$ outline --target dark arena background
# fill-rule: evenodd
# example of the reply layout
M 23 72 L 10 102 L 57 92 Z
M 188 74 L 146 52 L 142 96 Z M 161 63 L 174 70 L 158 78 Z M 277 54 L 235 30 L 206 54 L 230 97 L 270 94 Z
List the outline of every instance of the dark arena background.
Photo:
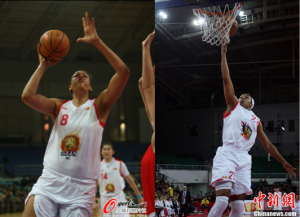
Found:
M 215 5 L 223 6 L 227 3 L 232 6 L 235 1 L 206 0 L 184 1 L 178 0 L 170 2 L 157 0 L 155 4 L 155 20 L 156 38 L 155 42 L 156 90 L 156 196 L 169 195 L 165 190 L 171 185 L 175 191 L 174 196 L 186 185 L 194 198 L 198 211 L 202 212 L 199 204 L 205 195 L 210 196 L 210 203 L 214 203 L 215 197 L 214 190 L 210 187 L 211 179 L 212 160 L 218 147 L 222 145 L 223 113 L 226 109 L 221 72 L 221 47 L 202 42 L 203 29 L 202 24 L 197 23 L 198 18 L 194 15 L 192 9 Z M 230 43 L 227 47 L 227 59 L 231 77 L 237 98 L 244 93 L 249 93 L 255 99 L 255 106 L 253 112 L 261 119 L 266 135 L 288 162 L 297 169 L 296 176 L 289 180 L 286 172 L 280 163 L 268 154 L 257 139 L 249 154 L 252 154 L 252 183 L 253 195 L 246 197 L 251 202 L 260 190 L 265 193 L 274 191 L 277 186 L 282 192 L 299 194 L 299 0 L 254 0 L 241 2 L 243 14 L 237 14 L 238 32 L 230 38 Z M 247 207 L 248 215 L 253 216 L 250 203 Z M 203 211 L 207 215 L 207 208 Z
M 108 142 L 113 144 L 116 152 L 114 157 L 124 161 L 141 193 L 140 166 L 141 159 L 150 144 L 153 131 L 148 119 L 138 87 L 138 81 L 142 74 L 142 42 L 154 28 L 154 1 L 133 2 L 119 1 L 0 1 L 0 61 L 1 69 L 0 94 L 0 216 L 19 217 L 24 210 L 24 201 L 33 185 L 41 174 L 43 166 L 43 159 L 46 147 L 53 125 L 53 119 L 30 108 L 22 102 L 21 95 L 24 88 L 29 79 L 38 66 L 37 45 L 42 34 L 51 29 L 57 29 L 63 31 L 68 37 L 70 41 L 70 50 L 66 57 L 58 64 L 48 69 L 42 78 L 37 92 L 50 98 L 57 98 L 69 100 L 72 96 L 68 89 L 70 80 L 73 73 L 81 69 L 93 74 L 94 80 L 91 98 L 95 98 L 102 91 L 106 88 L 111 78 L 115 72 L 100 52 L 91 45 L 82 42 L 76 43 L 76 39 L 84 36 L 81 18 L 88 12 L 90 17 L 95 17 L 96 29 L 100 38 L 126 63 L 131 72 L 127 85 L 123 93 L 111 110 L 106 123 L 103 135 L 103 143 Z M 125 192 L 128 198 L 136 200 L 134 193 L 126 182 Z M 151 53 L 154 61 L 154 44 Z

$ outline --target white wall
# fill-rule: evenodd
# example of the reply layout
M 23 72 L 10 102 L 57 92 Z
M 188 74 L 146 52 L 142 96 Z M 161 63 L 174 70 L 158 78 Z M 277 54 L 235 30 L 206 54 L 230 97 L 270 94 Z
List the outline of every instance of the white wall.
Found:
M 210 183 L 209 176 L 207 174 L 211 172 L 200 170 L 178 170 L 170 169 L 172 170 L 164 169 L 164 171 L 166 171 L 168 175 L 168 176 L 173 178 L 179 182 L 190 184 L 191 183 Z

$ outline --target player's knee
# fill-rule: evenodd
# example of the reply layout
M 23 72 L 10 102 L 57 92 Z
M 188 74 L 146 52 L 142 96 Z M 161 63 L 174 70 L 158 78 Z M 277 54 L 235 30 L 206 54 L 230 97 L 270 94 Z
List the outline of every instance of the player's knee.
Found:
M 244 209 L 244 204 L 243 200 L 234 200 L 236 201 L 232 201 L 231 204 L 231 208 L 230 217 L 241 217 Z
M 228 205 L 228 200 L 230 199 L 226 196 L 217 196 L 216 199 L 215 203 L 209 214 L 209 217 L 219 217 L 221 216 Z

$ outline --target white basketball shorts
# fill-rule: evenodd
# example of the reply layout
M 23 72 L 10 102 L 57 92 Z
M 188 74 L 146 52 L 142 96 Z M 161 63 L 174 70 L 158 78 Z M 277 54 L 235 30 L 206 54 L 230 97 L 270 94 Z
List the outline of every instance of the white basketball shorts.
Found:
M 65 176 L 52 170 L 48 168 L 44 167 L 43 172 L 37 182 L 33 187 L 31 191 L 25 201 L 25 206 L 30 196 L 35 195 L 34 208 L 37 217 L 72 216 L 76 214 L 76 216 L 91 216 L 92 210 L 92 206 L 94 202 L 95 193 L 96 189 L 96 180 L 80 180 Z
M 103 217 L 116 217 L 114 216 L 123 217 L 129 217 L 129 214 L 125 213 L 116 213 L 117 207 L 117 203 L 120 202 L 127 202 L 123 191 L 122 190 L 119 194 L 110 196 L 102 196 L 101 194 L 100 201 L 101 201 L 100 206 L 100 216 Z M 117 201 L 117 202 L 113 210 L 107 214 L 104 214 L 103 209 L 106 203 L 112 199 L 116 199 Z M 107 211 L 110 211 L 111 207 L 109 206 L 107 206 Z M 119 208 L 128 208 L 127 206 L 123 206 Z
M 231 192 L 231 196 L 243 194 L 250 195 L 253 193 L 251 187 L 251 175 L 252 157 L 245 151 L 241 151 L 223 146 L 218 148 L 216 155 L 213 160 L 212 179 L 211 187 L 214 188 L 217 181 L 228 181 L 233 182 Z

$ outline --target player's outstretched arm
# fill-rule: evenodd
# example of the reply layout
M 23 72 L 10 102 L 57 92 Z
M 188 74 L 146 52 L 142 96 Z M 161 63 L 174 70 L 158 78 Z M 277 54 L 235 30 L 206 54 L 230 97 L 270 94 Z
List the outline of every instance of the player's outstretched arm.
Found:
M 150 122 L 152 126 L 153 127 L 151 118 L 148 107 L 146 103 L 145 96 L 143 91 L 142 82 L 142 77 L 141 77 L 138 83 L 139 85 L 139 89 L 142 97 L 143 103 L 144 103 L 146 112 Z
M 265 150 L 282 164 L 283 164 L 283 166 L 287 171 L 290 178 L 290 174 L 291 172 L 294 177 L 295 175 L 295 174 L 293 170 L 297 170 L 291 166 L 281 155 L 278 151 L 276 147 L 270 142 L 263 130 L 263 127 L 261 123 L 260 123 L 257 130 L 257 136 L 258 138 L 262 144 Z
M 90 21 L 87 11 L 84 17 L 82 19 L 85 36 L 84 34 L 84 38 L 77 39 L 77 42 L 83 42 L 91 44 L 95 46 L 105 57 L 112 67 L 116 72 L 109 83 L 108 88 L 98 95 L 97 100 L 96 98 L 95 104 L 97 108 L 100 120 L 101 119 L 105 124 L 108 113 L 110 109 L 121 95 L 124 89 L 126 84 L 129 77 L 130 72 L 126 64 L 108 47 L 106 45 L 99 37 L 95 28 L 95 23 L 94 18 Z
M 125 178 L 127 182 L 135 193 L 136 196 L 139 196 L 140 194 L 140 193 L 136 185 L 132 179 L 130 174 L 126 176 L 125 177 Z M 138 203 L 142 203 L 144 200 L 142 196 L 139 200 L 138 198 Z
M 59 108 L 63 100 L 57 99 L 50 99 L 44 96 L 37 94 L 36 94 L 40 80 L 41 79 L 43 75 L 49 67 L 54 65 L 60 61 L 53 62 L 47 61 L 46 61 L 44 57 L 40 54 L 39 49 L 39 47 L 37 47 L 38 55 L 40 64 L 39 65 L 37 69 L 31 77 L 24 89 L 22 94 L 22 98 L 23 102 L 32 108 L 38 111 L 51 116 L 53 120 L 54 121 L 55 121 Z
M 142 77 L 139 82 L 139 86 L 140 90 L 146 109 L 150 122 L 154 130 L 155 130 L 155 75 L 154 77 L 155 69 L 155 65 L 153 68 L 150 52 L 150 46 L 155 36 L 155 29 L 153 32 L 149 34 L 147 38 L 142 42 L 143 51 L 142 66 Z
M 226 57 L 227 49 L 227 45 L 223 46 L 222 45 L 221 56 L 221 68 L 223 81 L 224 91 L 225 98 L 227 106 L 227 112 L 229 112 L 233 109 L 236 104 L 238 100 L 236 96 L 235 95 L 234 88 L 231 80 L 228 66 Z
M 149 104 L 151 105 L 149 109 L 149 105 L 147 103 L 145 95 L 143 88 L 143 78 L 140 78 L 139 83 L 139 89 L 144 103 L 147 115 L 149 119 L 151 125 L 154 130 L 155 130 L 155 121 L 152 117 L 149 110 L 150 109 L 154 110 L 152 115 L 155 115 L 155 96 L 150 98 L 148 101 L 150 101 Z M 155 95 L 155 85 L 151 87 L 150 95 L 151 93 Z M 155 65 L 153 68 L 153 73 L 155 73 Z

